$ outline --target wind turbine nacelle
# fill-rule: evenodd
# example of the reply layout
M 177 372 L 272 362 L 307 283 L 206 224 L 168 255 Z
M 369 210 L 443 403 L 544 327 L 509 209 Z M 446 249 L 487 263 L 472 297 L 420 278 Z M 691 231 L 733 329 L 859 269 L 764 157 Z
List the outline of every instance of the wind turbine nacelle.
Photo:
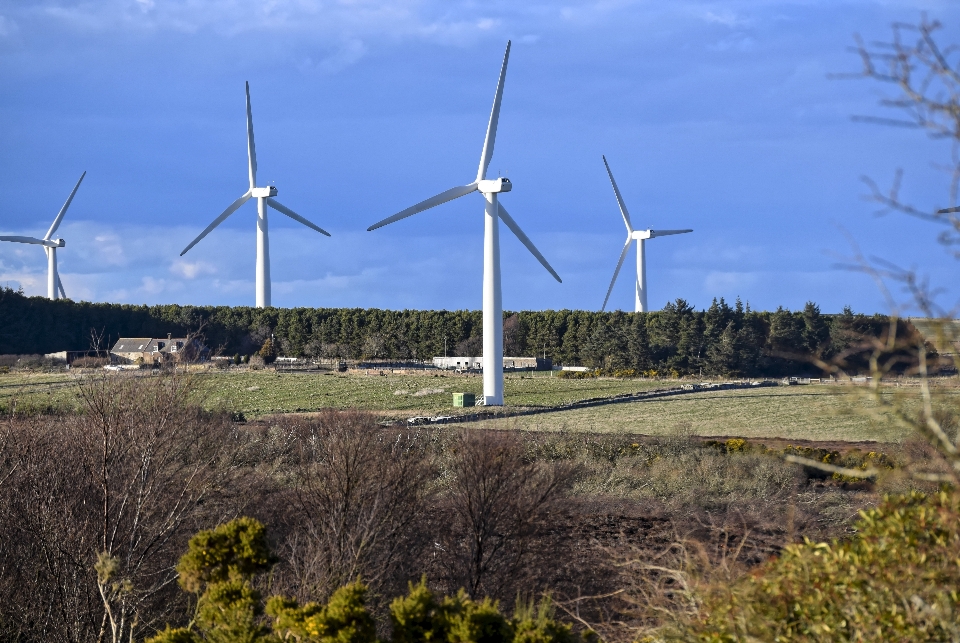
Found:
M 251 196 L 254 197 L 264 198 L 277 196 L 278 192 L 276 186 L 268 186 L 270 187 L 256 188 L 251 189 Z
M 55 246 L 61 248 L 65 247 L 65 240 L 61 239 L 53 239 L 49 241 L 53 243 L 57 245 Z
M 511 191 L 512 185 L 508 178 L 500 177 L 502 178 L 487 180 L 481 180 L 477 182 L 477 188 L 480 193 L 498 193 Z
M 631 237 L 636 240 L 642 240 L 649 239 L 653 237 L 653 230 L 644 230 L 640 231 L 632 231 Z

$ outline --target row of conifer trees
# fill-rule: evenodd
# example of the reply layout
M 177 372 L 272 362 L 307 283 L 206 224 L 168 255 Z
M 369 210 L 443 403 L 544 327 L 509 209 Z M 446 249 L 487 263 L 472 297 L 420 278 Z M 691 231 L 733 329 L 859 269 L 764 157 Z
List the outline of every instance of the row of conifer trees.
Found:
M 107 349 L 119 337 L 163 337 L 170 333 L 181 335 L 200 329 L 208 346 L 224 355 L 255 354 L 269 337 L 282 355 L 349 359 L 426 360 L 438 355 L 481 355 L 481 311 L 443 311 L 342 308 L 270 308 L 162 305 L 140 306 L 27 297 L 9 288 L 0 292 L 0 354 L 32 354 L 91 348 L 91 340 Z M 698 374 L 755 376 L 792 374 L 815 370 L 806 358 L 812 354 L 829 359 L 841 354 L 862 337 L 881 335 L 890 321 L 885 316 L 854 314 L 848 307 L 839 314 L 823 314 L 812 301 L 800 312 L 780 308 L 772 312 L 756 311 L 738 301 L 732 307 L 721 298 L 699 312 L 681 298 L 649 313 L 599 312 L 576 310 L 505 312 L 504 349 L 507 355 L 548 357 L 556 363 L 586 366 L 611 371 L 623 370 L 662 375 Z

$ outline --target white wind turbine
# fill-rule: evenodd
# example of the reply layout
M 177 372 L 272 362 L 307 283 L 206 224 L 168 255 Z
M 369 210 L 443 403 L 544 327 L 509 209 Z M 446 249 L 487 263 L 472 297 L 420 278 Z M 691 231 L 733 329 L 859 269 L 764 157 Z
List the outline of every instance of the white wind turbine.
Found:
M 476 180 L 466 185 L 452 188 L 402 211 L 369 227 L 368 232 L 473 192 L 480 192 L 486 200 L 484 214 L 483 325 L 483 404 L 499 406 L 503 404 L 503 332 L 499 235 L 499 220 L 503 221 L 507 226 L 559 283 L 560 278 L 526 235 L 498 201 L 498 194 L 511 191 L 512 185 L 508 178 L 486 179 L 486 173 L 493 154 L 501 102 L 510 49 L 508 41 L 484 143 Z
M 61 297 L 66 298 L 65 292 L 58 271 L 56 249 L 65 247 L 65 241 L 61 239 L 50 239 L 59 227 L 86 173 L 84 171 L 68 198 L 60 210 L 49 230 L 42 239 L 18 236 L 0 236 L 0 241 L 6 241 L 39 245 L 43 246 L 47 257 L 48 268 L 47 283 L 47 297 L 53 301 Z
M 329 233 L 273 199 L 278 193 L 275 186 L 256 187 L 256 175 L 257 167 L 249 86 L 247 81 L 246 86 L 246 100 L 249 190 L 235 201 L 180 253 L 181 257 L 251 198 L 257 198 L 258 213 L 257 226 L 256 300 L 256 308 L 271 307 L 271 290 L 269 248 L 267 206 L 329 237 Z
M 611 281 L 601 310 L 604 310 L 616 280 L 632 241 L 637 240 L 637 276 L 635 284 L 635 312 L 648 312 L 645 249 L 645 240 L 658 237 L 692 232 L 692 229 L 674 230 L 634 230 L 630 220 L 629 214 L 604 155 L 603 159 L 627 230 L 627 238 Z

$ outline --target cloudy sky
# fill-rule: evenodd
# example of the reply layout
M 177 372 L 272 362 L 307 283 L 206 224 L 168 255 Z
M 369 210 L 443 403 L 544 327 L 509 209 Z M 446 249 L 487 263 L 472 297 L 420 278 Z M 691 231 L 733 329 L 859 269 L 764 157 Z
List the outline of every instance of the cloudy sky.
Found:
M 350 306 L 396 308 L 479 308 L 482 264 L 482 197 L 469 196 L 372 233 L 365 227 L 430 195 L 473 180 L 506 40 L 513 44 L 492 171 L 510 176 L 515 188 L 502 201 L 564 279 L 560 285 L 502 228 L 505 309 L 599 309 L 626 234 L 600 156 L 606 154 L 637 227 L 696 229 L 692 234 L 647 243 L 651 307 L 679 297 L 705 308 L 714 297 L 741 298 L 755 308 L 800 307 L 810 299 L 830 313 L 848 305 L 865 312 L 886 311 L 884 299 L 868 278 L 835 267 L 856 241 L 865 253 L 917 268 L 946 289 L 945 305 L 957 298 L 956 264 L 936 243 L 937 228 L 894 215 L 878 218 L 860 179 L 865 175 L 887 185 L 901 166 L 905 171 L 903 195 L 927 209 L 948 204 L 947 180 L 937 164 L 950 159 L 950 148 L 917 132 L 854 122 L 851 115 L 882 113 L 876 102 L 889 90 L 867 81 L 829 79 L 831 73 L 858 70 L 858 58 L 848 51 L 856 32 L 871 40 L 888 39 L 892 21 L 917 22 L 923 13 L 944 22 L 943 42 L 960 42 L 960 3 L 937 0 L 654 1 L 614 0 L 499 2 L 441 0 L 0 0 L 0 233 L 42 236 L 79 176 L 88 173 L 60 231 L 68 246 L 58 254 L 66 292 L 72 299 L 110 302 L 253 305 L 256 207 L 250 202 L 181 259 L 181 249 L 247 188 L 243 81 L 250 80 L 261 183 L 276 182 L 280 201 L 333 233 L 328 239 L 277 214 L 271 216 L 273 300 L 277 306 Z M 0 244 L 0 284 L 44 294 L 45 259 L 38 246 Z M 611 298 L 611 308 L 632 309 L 631 257 Z

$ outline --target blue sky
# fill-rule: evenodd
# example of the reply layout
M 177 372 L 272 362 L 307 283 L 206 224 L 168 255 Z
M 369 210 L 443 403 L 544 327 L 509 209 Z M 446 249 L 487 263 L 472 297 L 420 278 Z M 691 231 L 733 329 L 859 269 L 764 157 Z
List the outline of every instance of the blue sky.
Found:
M 261 183 L 276 181 L 281 202 L 333 233 L 329 239 L 275 214 L 270 218 L 274 305 L 479 309 L 482 263 L 482 198 L 474 194 L 371 233 L 365 227 L 428 196 L 474 179 L 505 42 L 514 40 L 492 170 L 509 174 L 515 189 L 502 202 L 565 280 L 559 285 L 505 229 L 501 231 L 505 309 L 600 309 L 625 233 L 600 156 L 606 154 L 637 227 L 694 228 L 695 233 L 648 242 L 650 304 L 654 309 L 679 296 L 703 308 L 715 297 L 740 298 L 758 309 L 798 308 L 811 299 L 831 313 L 848 304 L 863 312 L 886 311 L 884 299 L 868 278 L 834 267 L 851 250 L 843 229 L 868 253 L 915 267 L 946 288 L 944 304 L 956 301 L 956 263 L 936 243 L 937 228 L 898 216 L 876 217 L 859 178 L 866 174 L 886 186 L 899 166 L 906 171 L 903 194 L 925 208 L 948 205 L 947 180 L 935 163 L 949 161 L 950 147 L 914 132 L 852 122 L 851 114 L 881 114 L 876 102 L 889 90 L 867 81 L 828 79 L 828 73 L 858 70 L 858 59 L 847 50 L 856 31 L 869 40 L 888 39 L 892 21 L 918 21 L 922 12 L 945 23 L 943 42 L 960 42 L 960 4 L 946 1 L 702 1 L 488 2 L 417 0 L 42 0 L 34 2 L 0 0 L 0 233 L 42 235 L 81 173 L 89 172 L 61 229 L 60 267 L 67 292 L 73 299 L 111 302 L 253 305 L 256 207 L 249 203 L 181 259 L 179 251 L 247 187 L 243 81 L 250 80 Z M 0 282 L 36 294 L 45 293 L 45 260 L 38 246 L 0 244 Z M 632 310 L 631 255 L 608 307 Z

